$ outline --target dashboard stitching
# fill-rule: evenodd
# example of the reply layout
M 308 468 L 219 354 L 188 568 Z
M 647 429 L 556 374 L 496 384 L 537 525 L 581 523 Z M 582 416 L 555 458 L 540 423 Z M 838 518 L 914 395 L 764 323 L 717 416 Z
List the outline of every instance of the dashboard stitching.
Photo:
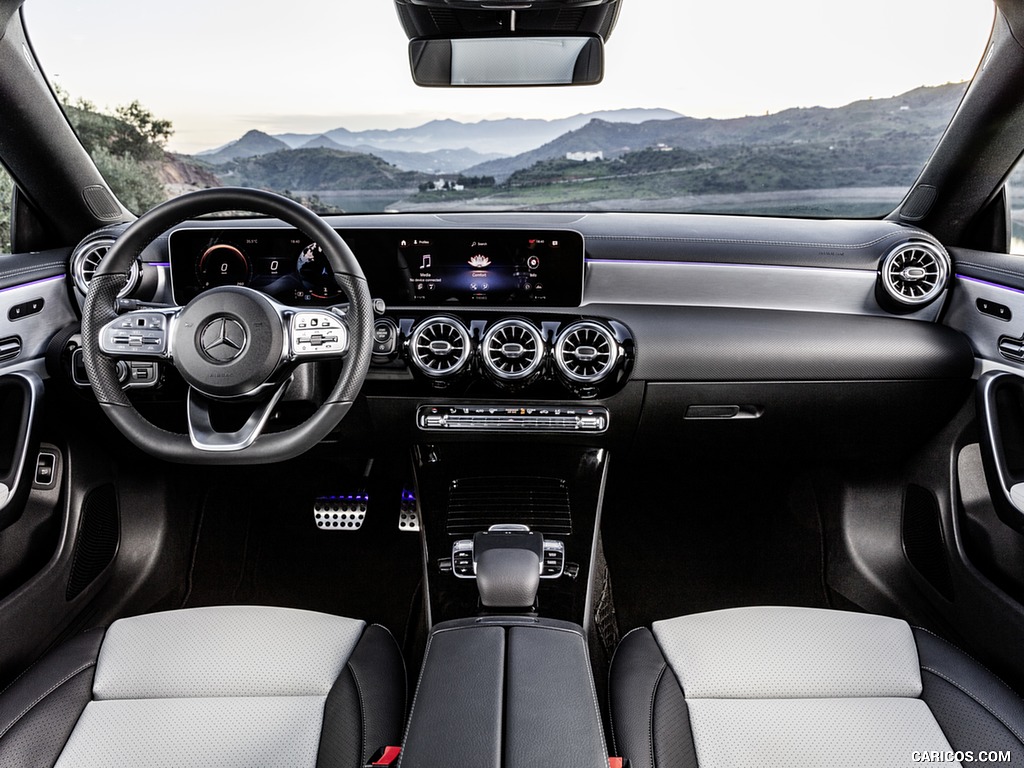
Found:
M 1024 277 L 1024 272 L 1017 271 L 1008 269 L 981 264 L 975 262 L 961 261 L 957 261 L 956 266 L 959 267 L 963 266 L 970 267 L 984 271 L 991 272 L 1012 277 L 1020 278 Z
M 66 263 L 62 261 L 58 262 L 52 262 L 9 270 L 4 271 L 0 271 L 0 279 L 16 276 L 38 271 L 47 271 L 57 267 L 66 268 Z
M 857 249 L 866 248 L 897 237 L 906 237 L 910 234 L 923 237 L 925 233 L 908 233 L 903 231 L 888 233 L 873 240 L 862 243 L 824 243 L 746 239 L 714 238 L 694 238 L 659 236 L 626 236 L 589 234 L 586 239 L 591 240 L 630 241 L 651 241 L 693 243 L 710 243 L 746 245 L 787 246 L 806 248 L 852 248 Z

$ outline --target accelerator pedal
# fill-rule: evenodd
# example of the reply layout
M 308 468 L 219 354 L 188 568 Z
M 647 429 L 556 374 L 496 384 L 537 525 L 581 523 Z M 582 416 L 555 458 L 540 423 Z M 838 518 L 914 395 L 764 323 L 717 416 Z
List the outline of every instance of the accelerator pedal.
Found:
M 413 492 L 407 488 L 403 488 L 401 498 L 400 511 L 398 525 L 399 531 L 414 532 L 420 532 L 420 520 L 418 508 L 415 496 Z

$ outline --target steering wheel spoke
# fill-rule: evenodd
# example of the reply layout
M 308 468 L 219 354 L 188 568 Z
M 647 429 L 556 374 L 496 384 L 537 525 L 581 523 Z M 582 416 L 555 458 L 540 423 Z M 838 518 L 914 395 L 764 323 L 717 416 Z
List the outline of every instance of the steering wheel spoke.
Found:
M 173 326 L 181 309 L 177 307 L 140 310 L 125 313 L 108 322 L 101 328 L 99 336 L 99 348 L 105 354 L 121 358 L 169 359 L 173 357 L 171 338 L 174 330 Z
M 254 404 L 253 412 L 239 429 L 228 432 L 220 431 L 214 428 L 212 410 L 218 402 L 207 397 L 194 388 L 189 386 L 187 398 L 187 417 L 189 437 L 193 447 L 199 450 L 209 452 L 226 452 L 242 450 L 253 444 L 262 433 L 273 412 L 291 381 L 290 377 L 275 388 L 269 398 Z

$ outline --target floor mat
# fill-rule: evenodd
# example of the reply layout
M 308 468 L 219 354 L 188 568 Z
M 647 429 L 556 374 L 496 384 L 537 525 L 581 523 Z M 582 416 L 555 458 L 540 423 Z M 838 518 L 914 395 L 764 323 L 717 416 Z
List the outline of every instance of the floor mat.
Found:
M 621 633 L 663 618 L 736 606 L 777 604 L 817 607 L 827 607 L 823 578 L 822 533 L 812 494 L 783 469 L 765 468 L 759 472 L 746 468 L 742 477 L 720 465 L 682 467 L 668 464 L 628 469 L 612 480 L 606 499 L 602 524 L 605 552 L 613 580 L 616 616 Z M 629 477 L 644 477 L 643 488 L 629 482 Z
M 371 498 L 365 520 L 360 530 L 319 530 L 313 518 L 313 494 L 306 484 L 269 483 L 251 475 L 213 488 L 207 493 L 198 530 L 185 605 L 264 604 L 315 610 L 383 624 L 402 644 L 410 614 L 414 613 L 421 573 L 419 534 L 398 531 L 401 485 L 371 485 L 365 489 Z M 336 492 L 352 493 L 355 484 L 337 484 Z

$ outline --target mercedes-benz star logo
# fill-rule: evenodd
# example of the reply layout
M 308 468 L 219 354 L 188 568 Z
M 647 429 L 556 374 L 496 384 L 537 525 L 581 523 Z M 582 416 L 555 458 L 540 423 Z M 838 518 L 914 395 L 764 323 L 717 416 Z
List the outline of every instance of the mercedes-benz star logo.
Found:
M 202 350 L 211 360 L 221 363 L 230 362 L 240 355 L 245 345 L 246 339 L 246 333 L 244 327 L 235 319 L 224 317 L 215 319 L 206 325 L 202 332 L 200 342 Z

